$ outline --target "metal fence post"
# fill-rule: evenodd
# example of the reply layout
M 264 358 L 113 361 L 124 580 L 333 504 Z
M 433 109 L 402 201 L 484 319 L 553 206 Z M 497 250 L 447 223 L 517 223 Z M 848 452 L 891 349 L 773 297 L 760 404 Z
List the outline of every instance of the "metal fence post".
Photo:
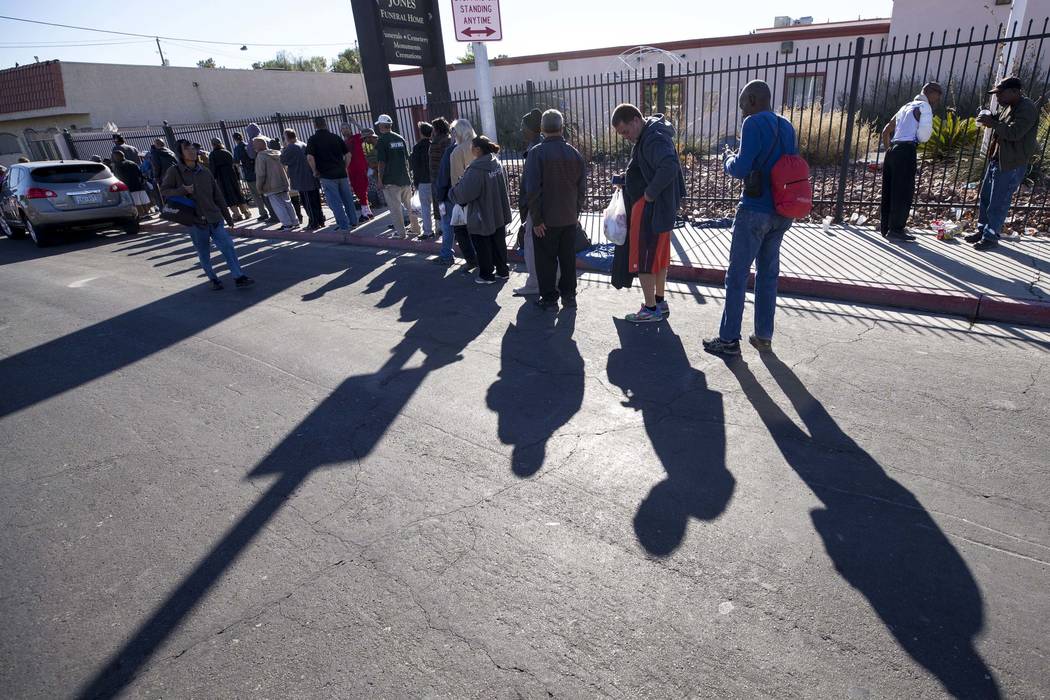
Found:
M 531 80 L 526 80 L 526 86 L 527 106 L 530 110 L 536 106 L 535 101 L 535 83 Z
M 63 135 L 71 160 L 79 160 L 79 156 L 74 141 L 70 132 L 68 129 L 63 129 Z
M 657 80 L 656 111 L 660 114 L 665 114 L 666 110 L 666 78 L 665 74 L 666 66 L 663 62 L 657 64 Z
M 839 180 L 833 214 L 833 221 L 840 224 L 843 220 L 847 181 L 852 153 L 852 145 L 855 126 L 861 67 L 864 47 L 864 37 L 857 37 L 851 75 L 850 93 L 848 101 L 843 154 L 840 166 Z
M 284 126 L 282 114 L 279 112 L 275 112 L 275 121 L 277 122 L 279 134 L 284 132 Z
M 162 123 L 165 136 L 169 146 L 172 150 L 176 150 L 177 138 L 175 132 L 168 122 L 165 119 Z M 182 157 L 180 153 L 178 157 Z
M 227 127 L 225 120 L 220 120 L 219 122 L 220 130 L 222 134 L 225 145 L 232 150 L 232 144 L 230 134 Z
M 349 124 L 350 120 L 348 110 L 344 104 L 340 104 L 339 106 L 340 120 L 341 118 L 340 126 L 343 124 Z

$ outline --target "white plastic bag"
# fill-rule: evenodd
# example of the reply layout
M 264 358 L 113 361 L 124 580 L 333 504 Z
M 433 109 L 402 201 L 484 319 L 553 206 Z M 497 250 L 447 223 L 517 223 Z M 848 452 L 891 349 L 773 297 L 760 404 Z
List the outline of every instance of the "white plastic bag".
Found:
M 456 226 L 467 226 L 467 218 L 466 209 L 462 206 L 456 203 L 452 210 L 451 219 L 451 225 Z
M 616 245 L 623 245 L 626 240 L 628 232 L 627 216 L 622 191 L 617 188 L 604 214 L 604 230 L 606 238 Z
M 421 212 L 421 204 L 420 197 L 418 191 L 413 194 L 410 205 L 413 212 L 418 216 Z

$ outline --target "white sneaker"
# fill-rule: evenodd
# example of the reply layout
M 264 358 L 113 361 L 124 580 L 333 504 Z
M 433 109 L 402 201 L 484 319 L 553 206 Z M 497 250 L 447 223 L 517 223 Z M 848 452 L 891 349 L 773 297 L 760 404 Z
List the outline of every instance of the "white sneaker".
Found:
M 539 294 L 538 288 L 533 288 L 524 286 L 513 290 L 513 296 L 526 296 Z

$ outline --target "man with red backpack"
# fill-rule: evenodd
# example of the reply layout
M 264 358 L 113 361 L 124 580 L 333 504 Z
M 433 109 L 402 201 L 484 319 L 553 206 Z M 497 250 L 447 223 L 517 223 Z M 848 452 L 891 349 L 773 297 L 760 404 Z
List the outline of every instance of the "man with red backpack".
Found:
M 812 192 L 806 164 L 798 155 L 795 131 L 790 122 L 772 111 L 770 87 L 764 82 L 756 79 L 745 86 L 739 97 L 739 106 L 745 117 L 742 125 L 739 151 L 735 155 L 727 148 L 723 154 L 725 173 L 744 182 L 744 188 L 734 221 L 729 264 L 725 278 L 726 298 L 718 336 L 702 341 L 707 352 L 739 356 L 742 319 L 751 263 L 756 265 L 755 292 L 755 332 L 748 340 L 761 352 L 770 351 L 776 305 L 780 249 L 784 234 L 792 225 L 794 217 L 807 216 L 812 205 Z

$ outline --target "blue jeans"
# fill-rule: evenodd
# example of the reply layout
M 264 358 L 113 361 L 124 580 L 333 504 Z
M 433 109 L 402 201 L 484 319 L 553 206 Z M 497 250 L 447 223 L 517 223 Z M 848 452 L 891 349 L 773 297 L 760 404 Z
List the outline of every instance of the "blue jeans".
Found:
M 454 259 L 454 234 L 451 222 L 452 209 L 454 205 L 449 201 L 445 201 L 445 211 L 441 219 L 440 225 L 442 234 L 441 248 L 439 256 L 442 260 L 451 261 Z
M 357 225 L 359 220 L 352 192 L 349 181 L 346 177 L 329 179 L 320 178 L 320 183 L 325 194 L 325 198 L 336 220 L 337 228 L 345 230 Z
M 979 206 L 978 231 L 982 232 L 984 240 L 998 241 L 1014 195 L 1023 181 L 1027 170 L 1027 164 L 1007 171 L 1001 170 L 998 160 L 991 160 L 981 186 Z
M 232 239 L 225 228 L 224 223 L 221 221 L 217 223 L 190 227 L 190 235 L 197 252 L 200 264 L 209 279 L 216 281 L 217 277 L 212 267 L 210 243 L 214 241 L 215 245 L 223 256 L 231 274 L 236 278 L 242 276 L 243 273 L 239 265 Z
M 753 262 L 756 266 L 754 315 L 756 336 L 765 339 L 772 339 L 776 305 L 780 247 L 785 233 L 791 227 L 793 220 L 779 215 L 738 208 L 734 221 L 729 264 L 725 279 L 726 299 L 720 327 L 719 336 L 722 340 L 732 342 L 740 339 L 742 321 L 749 273 Z

